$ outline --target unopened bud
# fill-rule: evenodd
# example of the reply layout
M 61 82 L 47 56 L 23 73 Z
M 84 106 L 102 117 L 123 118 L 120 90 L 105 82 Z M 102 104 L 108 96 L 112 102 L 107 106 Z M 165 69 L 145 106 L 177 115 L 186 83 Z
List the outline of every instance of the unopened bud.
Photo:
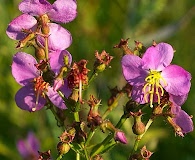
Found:
M 112 123 L 108 120 L 106 120 L 102 122 L 100 126 L 100 127 L 103 133 L 104 132 L 107 130 L 108 130 L 113 133 L 115 133 L 116 129 Z
M 39 20 L 41 25 L 41 29 L 43 34 L 48 35 L 50 31 L 49 25 L 48 24 L 50 21 L 48 16 L 46 15 L 48 14 L 45 14 L 41 16 Z
M 116 142 L 117 141 L 118 141 L 124 144 L 127 144 L 127 140 L 125 136 L 124 132 L 120 131 L 116 131 L 115 134 L 114 138 Z
M 103 72 L 105 70 L 106 66 L 105 64 L 102 64 L 98 65 L 95 69 L 96 72 Z
M 70 149 L 70 148 L 69 144 L 61 142 L 60 141 L 57 145 L 57 149 L 59 154 L 62 155 L 66 154 Z
M 43 48 L 39 47 L 35 49 L 35 57 L 39 60 L 44 60 L 45 58 L 45 50 Z

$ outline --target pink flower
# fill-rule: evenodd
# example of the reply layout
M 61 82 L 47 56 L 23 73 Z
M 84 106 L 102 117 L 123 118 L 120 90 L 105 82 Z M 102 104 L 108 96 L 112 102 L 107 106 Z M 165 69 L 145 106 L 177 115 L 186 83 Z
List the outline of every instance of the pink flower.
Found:
M 49 44 L 49 50 L 63 50 L 67 48 L 71 45 L 72 41 L 72 38 L 70 32 L 59 25 L 55 23 L 50 23 L 49 21 L 67 23 L 73 20 L 76 16 L 77 12 L 76 10 L 77 6 L 75 1 L 73 0 L 59 0 L 55 1 L 55 3 L 51 5 L 50 3 L 45 0 L 23 0 L 19 5 L 19 9 L 24 13 L 16 18 L 9 24 L 7 29 L 6 32 L 9 38 L 16 40 L 20 40 L 20 41 L 26 38 L 30 33 L 35 32 L 37 35 L 38 42 L 44 46 L 44 39 L 41 35 L 39 18 L 42 19 L 40 18 L 46 17 L 46 23 L 49 28 L 48 38 Z
M 191 74 L 179 66 L 170 64 L 173 58 L 173 54 L 174 52 L 172 46 L 166 43 L 159 43 L 158 45 L 149 47 L 144 54 L 142 58 L 135 55 L 129 54 L 123 56 L 122 61 L 122 66 L 123 74 L 128 83 L 133 86 L 132 91 L 132 99 L 141 104 L 148 103 L 149 101 L 151 108 L 154 101 L 160 103 L 160 97 L 164 95 L 164 90 L 170 94 L 174 96 L 178 96 L 184 100 L 190 89 L 191 84 L 190 79 L 191 81 Z M 177 103 L 178 98 L 172 98 L 177 101 L 174 102 Z
M 15 79 L 22 87 L 16 94 L 15 97 L 16 104 L 22 109 L 27 110 L 31 112 L 32 111 L 40 110 L 45 105 L 46 101 L 46 97 L 48 97 L 51 102 L 57 107 L 61 109 L 66 109 L 66 106 L 63 100 L 59 95 L 57 91 L 54 91 L 52 81 L 54 79 L 48 80 L 44 79 L 43 75 L 42 75 L 41 71 L 36 68 L 35 65 L 37 62 L 34 57 L 29 54 L 27 54 L 23 52 L 19 52 L 14 55 L 13 59 L 12 68 L 12 74 Z M 50 74 L 54 72 L 54 76 L 58 73 L 60 68 L 63 64 L 63 56 L 72 56 L 65 50 L 63 51 L 56 51 L 55 54 L 50 54 L 52 58 L 50 56 L 50 64 L 52 71 Z M 71 91 L 68 87 L 66 83 L 64 83 L 64 85 L 60 88 L 63 93 L 68 97 L 70 95 Z

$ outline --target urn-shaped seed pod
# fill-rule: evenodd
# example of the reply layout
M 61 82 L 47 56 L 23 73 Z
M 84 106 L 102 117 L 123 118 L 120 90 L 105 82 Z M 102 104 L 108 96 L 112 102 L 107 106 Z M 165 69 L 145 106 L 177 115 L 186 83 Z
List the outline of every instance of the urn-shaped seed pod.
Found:
M 137 135 L 140 135 L 144 133 L 145 131 L 145 125 L 141 120 L 142 115 L 143 115 L 140 109 L 138 112 L 134 112 L 136 113 L 130 112 L 130 113 L 134 118 L 134 123 L 132 127 L 133 133 Z

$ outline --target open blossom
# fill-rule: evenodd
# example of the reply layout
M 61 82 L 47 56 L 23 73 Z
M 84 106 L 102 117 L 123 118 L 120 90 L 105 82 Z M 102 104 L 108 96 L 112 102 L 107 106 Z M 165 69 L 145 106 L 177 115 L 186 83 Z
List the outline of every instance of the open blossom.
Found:
M 71 45 L 72 41 L 72 38 L 70 32 L 59 25 L 55 23 L 51 23 L 50 20 L 54 22 L 58 22 L 65 23 L 72 21 L 76 16 L 77 12 L 76 11 L 77 6 L 75 1 L 73 0 L 58 0 L 51 4 L 45 0 L 39 1 L 41 0 L 24 0 L 19 4 L 19 8 L 23 13 L 23 14 L 17 17 L 9 24 L 6 32 L 8 36 L 12 39 L 17 40 L 24 40 L 27 36 L 32 35 L 32 33 L 35 33 L 39 43 L 43 45 L 44 45 L 44 39 L 42 35 L 41 29 L 41 27 L 43 31 L 45 26 L 49 27 L 48 31 L 48 36 L 49 50 L 63 50 L 67 48 Z M 33 34 L 33 39 L 35 37 Z
M 21 156 L 24 160 L 26 159 L 37 160 L 39 156 L 38 152 L 40 148 L 39 143 L 39 142 L 35 136 L 32 132 L 29 132 L 27 138 L 25 139 L 21 139 L 17 141 L 17 148 Z
M 15 79 L 22 87 L 16 94 L 15 97 L 16 104 L 22 109 L 30 111 L 34 111 L 39 110 L 45 105 L 46 101 L 46 95 L 52 103 L 57 107 L 61 109 L 66 109 L 66 105 L 65 105 L 63 100 L 59 95 L 57 91 L 54 91 L 52 84 L 48 80 L 46 81 L 42 74 L 40 70 L 38 70 L 36 66 L 37 62 L 34 57 L 29 54 L 27 54 L 23 52 L 19 52 L 14 55 L 13 59 L 12 68 L 12 74 Z M 72 56 L 65 50 L 63 51 L 58 51 L 57 50 L 55 54 L 50 54 L 50 65 L 52 70 L 51 74 L 52 73 L 54 72 L 54 76 L 59 72 L 60 68 L 63 64 L 63 56 Z M 64 94 L 67 98 L 70 94 L 71 92 L 72 91 L 68 88 L 66 83 L 64 83 L 64 84 L 60 89 Z
M 191 81 L 191 74 L 178 65 L 174 65 L 170 64 L 173 58 L 174 52 L 172 46 L 166 43 L 159 43 L 158 45 L 149 47 L 144 54 L 142 58 L 135 55 L 129 54 L 123 56 L 122 61 L 122 66 L 123 74 L 128 83 L 133 86 L 132 89 L 132 99 L 141 104 L 150 103 L 151 108 L 154 101 L 160 103 L 160 98 L 164 95 L 164 90 L 173 96 L 176 104 L 180 103 L 178 97 L 185 99 L 190 89 L 191 84 L 190 79 Z

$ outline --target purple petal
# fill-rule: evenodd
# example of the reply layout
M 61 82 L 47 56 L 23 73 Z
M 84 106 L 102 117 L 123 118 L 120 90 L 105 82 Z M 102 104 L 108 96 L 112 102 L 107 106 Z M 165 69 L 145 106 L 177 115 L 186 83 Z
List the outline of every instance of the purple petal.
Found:
M 71 95 L 72 91 L 73 90 L 68 87 L 68 83 L 67 79 L 64 80 L 64 84 L 60 89 L 61 91 L 65 96 L 67 98 Z
M 62 98 L 58 93 L 59 92 L 54 91 L 53 87 L 49 87 L 48 90 L 47 95 L 51 102 L 57 107 L 61 109 L 66 109 L 67 108 L 65 104 L 63 99 Z
M 64 80 L 61 78 L 56 78 L 54 81 L 53 87 L 54 91 L 56 91 L 64 85 Z
M 164 69 L 161 74 L 161 75 L 164 79 L 166 81 L 167 85 L 166 86 L 162 80 L 161 79 L 161 84 L 167 92 L 177 96 L 178 95 L 184 95 L 188 94 L 189 90 L 190 90 L 191 82 L 190 83 L 191 78 L 191 74 L 185 70 L 181 67 L 176 65 L 170 65 Z
M 180 106 L 175 106 L 171 107 L 171 109 L 172 113 L 176 116 L 173 119 L 174 122 L 182 129 L 182 133 L 185 133 L 183 134 L 193 131 L 194 127 L 193 128 L 193 123 L 191 118 L 186 112 L 182 110 Z
M 21 156 L 24 158 L 29 156 L 28 147 L 27 149 L 26 142 L 23 140 L 19 140 L 17 143 L 17 148 Z
M 15 100 L 18 107 L 24 110 L 30 111 L 30 112 L 34 111 L 34 108 L 36 108 L 36 111 L 42 109 L 40 108 L 44 107 L 45 103 L 46 103 L 45 99 L 44 99 L 40 96 L 38 100 L 38 104 L 36 104 L 36 98 L 34 90 L 32 85 L 28 85 L 23 87 L 19 90 L 18 91 L 15 96 Z
M 169 94 L 169 101 L 175 104 L 176 105 L 180 106 L 183 105 L 186 100 L 188 96 L 188 94 L 179 96 L 176 96 L 172 94 Z
M 142 58 L 142 59 L 144 63 L 144 67 L 145 69 L 149 69 L 154 70 L 161 71 L 167 66 L 170 64 L 173 58 L 173 50 L 172 46 L 166 43 L 159 43 L 158 45 L 154 47 L 154 46 L 149 47 L 144 54 Z
M 37 157 L 38 159 L 38 152 L 36 152 L 40 149 L 39 145 L 39 141 L 36 138 L 32 132 L 29 132 L 28 136 L 26 140 L 19 140 L 17 143 L 17 148 L 19 152 L 22 157 L 22 158 L 27 159 L 33 156 L 33 157 Z
M 39 144 L 39 142 L 35 136 L 32 132 L 29 132 L 27 139 L 28 144 L 31 146 L 31 149 L 33 152 L 38 154 L 38 151 L 40 147 Z
M 67 23 L 75 19 L 75 18 L 77 14 L 77 10 L 76 12 L 77 6 L 76 1 L 72 0 L 65 0 L 67 1 L 61 0 L 56 0 L 53 5 L 53 9 L 50 10 L 48 14 L 51 20 L 59 23 Z
M 54 72 L 54 73 L 58 74 L 60 70 L 61 67 L 64 66 L 64 57 L 67 56 L 68 56 L 69 61 L 68 59 L 69 65 L 70 65 L 72 61 L 72 57 L 70 53 L 66 50 L 60 51 L 59 49 L 58 51 L 54 51 L 49 53 L 49 59 L 51 67 Z
M 50 32 L 49 35 L 49 39 L 48 37 L 49 44 L 48 44 L 50 52 L 52 50 L 54 51 L 59 50 L 63 50 L 67 48 L 71 45 L 72 41 L 72 37 L 69 31 L 60 26 L 60 25 L 52 23 L 49 23 Z M 45 42 L 44 38 L 40 36 L 38 36 L 38 40 L 44 47 Z
M 6 29 L 6 34 L 7 34 L 9 38 L 16 40 L 20 40 L 24 39 L 27 35 L 27 34 L 21 31 L 25 29 L 28 30 L 33 30 L 35 29 L 37 24 L 37 20 L 33 17 L 27 14 L 23 14 L 17 17 L 13 20 L 11 22 L 8 26 L 7 31 Z
M 33 16 L 39 16 L 44 14 L 48 12 L 52 7 L 52 5 L 46 0 L 23 0 L 19 5 L 19 10 L 24 13 L 27 13 Z
M 144 98 L 143 86 L 133 86 L 132 88 L 131 95 L 132 99 L 140 104 L 145 104 L 146 102 Z
M 15 79 L 19 84 L 23 86 L 24 85 L 29 84 L 29 82 L 33 80 L 33 78 L 37 77 L 39 74 L 37 68 L 33 65 L 38 63 L 36 62 L 35 58 L 31 55 L 23 52 L 17 52 L 13 57 L 12 70 L 12 74 Z
M 122 66 L 123 74 L 125 78 L 130 84 L 134 86 L 134 85 L 138 86 L 143 84 L 145 83 L 145 79 L 148 73 L 144 70 L 142 68 L 142 63 L 143 65 L 141 58 L 137 56 L 128 54 L 128 55 L 123 56 L 122 61 Z

